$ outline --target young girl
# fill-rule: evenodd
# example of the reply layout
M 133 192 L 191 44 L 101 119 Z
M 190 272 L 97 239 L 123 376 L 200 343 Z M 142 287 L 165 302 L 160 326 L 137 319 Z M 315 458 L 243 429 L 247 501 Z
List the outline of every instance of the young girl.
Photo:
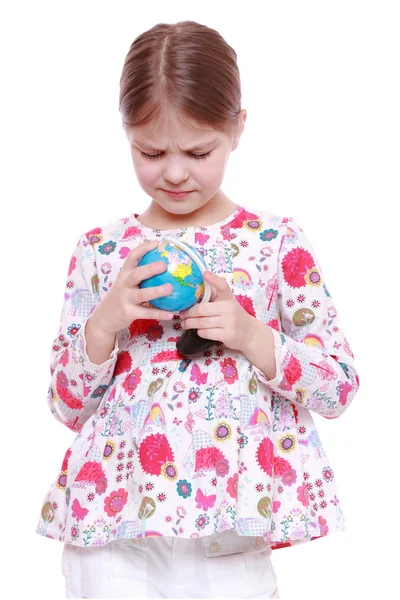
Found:
M 252 211 L 225 196 L 220 187 L 231 151 L 237 148 L 247 113 L 241 109 L 240 81 L 235 52 L 215 30 L 194 22 L 156 25 L 132 42 L 121 76 L 120 109 L 138 181 L 151 200 L 147 209 L 82 234 L 70 261 L 59 333 L 52 344 L 49 404 L 53 416 L 77 434 L 42 505 L 37 533 L 64 542 L 62 566 L 69 598 L 218 598 L 278 598 L 277 579 L 271 563 L 271 551 L 346 530 L 333 471 L 315 426 L 312 411 L 330 420 L 342 415 L 360 387 L 351 352 L 311 243 L 295 219 L 257 210 Z M 214 290 L 211 300 L 176 314 L 154 308 L 149 301 L 171 293 L 171 285 L 140 289 L 139 282 L 166 269 L 164 262 L 138 267 L 139 259 L 167 236 L 174 236 L 195 247 L 207 263 L 204 277 Z M 199 339 L 212 346 L 188 357 L 176 348 L 182 333 L 197 329 Z

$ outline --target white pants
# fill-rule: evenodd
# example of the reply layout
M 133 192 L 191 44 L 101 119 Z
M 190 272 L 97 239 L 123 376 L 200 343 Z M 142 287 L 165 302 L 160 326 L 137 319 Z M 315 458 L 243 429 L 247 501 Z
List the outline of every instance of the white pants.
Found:
M 65 544 L 62 557 L 62 571 L 66 582 L 67 598 L 275 598 L 279 598 L 277 587 L 277 578 L 270 559 L 271 551 L 269 544 L 260 537 L 239 537 L 234 529 L 217 534 L 193 539 L 169 537 L 154 537 L 113 541 L 105 546 L 88 548 Z

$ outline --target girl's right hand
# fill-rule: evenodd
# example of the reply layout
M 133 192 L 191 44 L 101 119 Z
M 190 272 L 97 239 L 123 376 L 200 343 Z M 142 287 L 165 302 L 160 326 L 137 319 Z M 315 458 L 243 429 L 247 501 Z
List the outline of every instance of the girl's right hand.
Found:
M 142 289 L 138 287 L 142 280 L 163 272 L 167 269 L 167 264 L 163 261 L 159 261 L 138 267 L 139 260 L 149 251 L 157 247 L 159 241 L 153 240 L 141 244 L 129 252 L 117 276 L 115 281 L 90 316 L 93 328 L 111 335 L 127 327 L 136 319 L 145 319 L 168 320 L 173 319 L 173 313 L 159 309 L 141 306 L 141 303 L 170 294 L 173 290 L 172 285 L 168 284 Z

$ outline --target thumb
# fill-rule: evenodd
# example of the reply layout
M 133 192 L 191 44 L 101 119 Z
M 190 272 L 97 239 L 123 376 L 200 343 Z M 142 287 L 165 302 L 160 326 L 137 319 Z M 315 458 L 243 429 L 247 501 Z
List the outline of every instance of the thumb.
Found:
M 217 297 L 221 300 L 229 299 L 232 295 L 232 291 L 227 281 L 221 277 L 209 271 L 204 271 L 203 276 L 204 280 L 208 282 L 214 290 L 215 295 L 213 299 L 214 301 Z
M 210 302 L 211 302 L 215 301 L 217 296 L 217 292 L 213 285 L 212 287 L 211 285 L 211 291 Z

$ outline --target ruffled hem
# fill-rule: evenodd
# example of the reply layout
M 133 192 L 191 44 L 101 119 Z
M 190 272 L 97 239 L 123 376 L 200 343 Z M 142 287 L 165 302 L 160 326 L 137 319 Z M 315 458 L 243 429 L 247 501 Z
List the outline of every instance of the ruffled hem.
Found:
M 179 537 L 172 532 L 163 532 L 147 529 L 137 535 L 132 535 L 128 529 L 121 531 L 119 536 L 111 535 L 105 538 L 97 536 L 84 542 L 83 538 L 73 538 L 59 532 L 56 527 L 46 527 L 43 521 L 40 521 L 35 529 L 35 533 L 50 539 L 80 547 L 92 547 L 103 546 L 109 543 L 121 540 L 144 540 L 151 537 Z M 260 536 L 256 536 L 252 533 L 245 533 L 239 528 L 235 526 L 231 529 L 237 532 L 240 537 L 263 537 L 269 545 L 271 550 L 275 550 L 302 544 L 329 536 L 333 534 L 348 531 L 346 526 L 343 521 L 342 525 L 318 535 L 285 540 L 277 540 L 271 539 L 266 535 Z M 194 539 L 218 535 L 227 529 L 214 530 L 211 534 L 205 531 L 193 533 L 188 536 L 183 534 L 178 536 L 185 539 Z

